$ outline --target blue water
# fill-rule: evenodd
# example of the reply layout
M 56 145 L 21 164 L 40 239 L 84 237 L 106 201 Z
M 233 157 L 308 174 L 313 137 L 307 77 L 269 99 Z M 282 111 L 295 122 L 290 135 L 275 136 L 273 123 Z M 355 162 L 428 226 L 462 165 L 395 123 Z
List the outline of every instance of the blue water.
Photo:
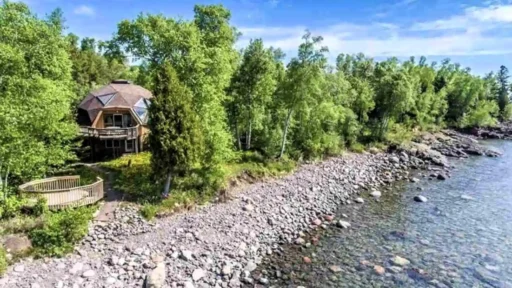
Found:
M 319 234 L 319 244 L 306 248 L 293 246 L 285 247 L 285 254 L 267 260 L 264 266 L 273 285 L 280 287 L 501 287 L 512 287 L 512 142 L 498 141 L 484 143 L 503 152 L 503 156 L 498 158 L 478 157 L 452 161 L 456 166 L 446 181 L 430 180 L 420 177 L 420 183 L 401 183 L 383 192 L 382 201 L 378 203 L 369 198 L 364 205 L 343 206 L 339 212 L 339 217 L 343 213 L 352 225 L 352 229 L 332 229 Z M 390 261 L 395 256 L 406 258 L 411 263 L 399 268 Z M 428 198 L 427 203 L 415 203 L 412 198 L 420 194 Z M 373 268 L 377 265 L 382 266 L 385 271 L 383 275 L 378 275 Z M 339 266 L 342 272 L 332 272 L 329 268 L 333 265 Z M 305 255 L 314 261 L 310 264 L 302 263 Z

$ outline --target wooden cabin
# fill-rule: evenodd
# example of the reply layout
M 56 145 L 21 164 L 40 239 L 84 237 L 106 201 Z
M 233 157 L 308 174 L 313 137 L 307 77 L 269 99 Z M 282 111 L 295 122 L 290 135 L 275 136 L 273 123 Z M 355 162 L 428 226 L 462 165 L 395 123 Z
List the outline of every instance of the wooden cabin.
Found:
M 90 148 L 90 158 L 95 161 L 107 158 L 117 157 L 126 153 L 137 153 L 144 150 L 144 142 L 149 131 L 147 124 L 148 114 L 147 109 L 151 102 L 152 95 L 150 91 L 127 80 L 114 80 L 109 84 L 89 93 L 83 101 L 78 105 L 78 117 L 77 121 L 80 126 L 80 133 L 84 138 L 84 145 Z

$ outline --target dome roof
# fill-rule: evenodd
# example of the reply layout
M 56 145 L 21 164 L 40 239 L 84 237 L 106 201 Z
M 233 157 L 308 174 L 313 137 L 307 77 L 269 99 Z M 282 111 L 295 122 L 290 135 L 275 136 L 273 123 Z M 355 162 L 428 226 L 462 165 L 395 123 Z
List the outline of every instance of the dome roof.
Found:
M 153 97 L 150 91 L 138 85 L 133 84 L 129 81 L 125 80 L 113 80 L 111 83 L 93 91 L 87 95 L 85 99 L 78 105 L 78 108 L 86 111 L 90 122 L 89 124 L 93 122 L 100 111 L 105 108 L 135 108 L 141 105 L 142 99 L 150 99 Z M 79 111 L 82 115 L 82 120 L 86 120 L 87 117 L 83 117 L 85 113 Z

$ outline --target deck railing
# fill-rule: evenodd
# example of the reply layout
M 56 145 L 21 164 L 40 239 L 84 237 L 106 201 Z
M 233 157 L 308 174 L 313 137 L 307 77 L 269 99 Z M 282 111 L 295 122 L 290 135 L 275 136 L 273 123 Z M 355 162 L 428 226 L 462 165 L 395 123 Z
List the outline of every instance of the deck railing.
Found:
M 38 196 L 46 199 L 48 207 L 53 210 L 71 207 L 77 207 L 92 204 L 100 200 L 104 197 L 103 183 L 103 179 L 97 176 L 97 181 L 88 185 L 80 186 L 80 176 L 61 176 L 31 181 L 20 186 L 19 187 L 20 192 L 24 195 L 30 197 Z
M 96 137 L 102 139 L 133 139 L 137 138 L 138 134 L 138 125 L 134 127 L 124 128 L 98 128 L 86 127 L 84 126 L 80 127 L 80 132 L 83 136 L 92 137 Z

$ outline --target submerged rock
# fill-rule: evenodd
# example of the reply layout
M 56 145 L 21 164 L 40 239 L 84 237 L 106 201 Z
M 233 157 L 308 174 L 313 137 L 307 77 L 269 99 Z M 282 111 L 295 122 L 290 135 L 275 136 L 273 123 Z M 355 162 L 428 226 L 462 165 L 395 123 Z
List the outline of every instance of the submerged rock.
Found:
M 341 220 L 340 219 L 337 223 L 337 226 L 341 228 L 346 229 L 351 227 L 351 224 L 349 222 Z
M 405 266 L 411 263 L 410 262 L 408 259 L 399 256 L 395 256 L 391 261 L 394 265 L 401 266 Z
M 360 197 L 357 198 L 353 201 L 356 203 L 363 204 L 364 203 L 364 199 Z
M 378 198 L 382 196 L 382 193 L 380 191 L 376 190 L 375 190 L 371 192 L 370 195 L 376 198 Z
M 414 201 L 424 203 L 422 202 L 426 202 L 428 201 L 426 197 L 419 195 L 414 197 Z

